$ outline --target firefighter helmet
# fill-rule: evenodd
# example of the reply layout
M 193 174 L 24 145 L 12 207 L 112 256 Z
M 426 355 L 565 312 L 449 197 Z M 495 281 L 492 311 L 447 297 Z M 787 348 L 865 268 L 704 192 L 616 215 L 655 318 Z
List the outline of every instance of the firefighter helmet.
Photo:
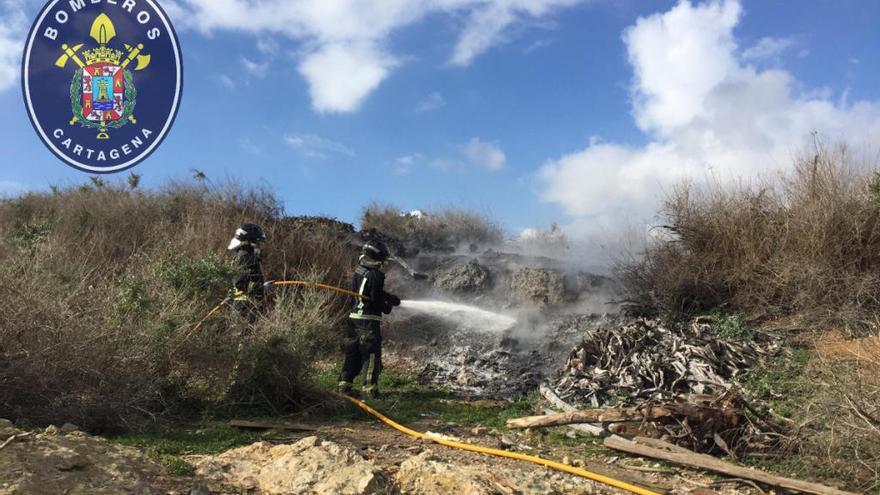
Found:
M 232 250 L 236 249 L 243 244 L 265 241 L 267 237 L 261 227 L 255 224 L 245 223 L 239 226 L 235 232 L 234 236 L 229 245 L 227 250 Z

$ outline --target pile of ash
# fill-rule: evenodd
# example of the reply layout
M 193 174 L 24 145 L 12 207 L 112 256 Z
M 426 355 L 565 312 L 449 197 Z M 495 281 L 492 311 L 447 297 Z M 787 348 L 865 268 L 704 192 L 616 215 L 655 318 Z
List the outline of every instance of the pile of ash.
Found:
M 499 333 L 482 332 L 454 327 L 426 316 L 417 316 L 395 321 L 386 334 L 388 353 L 396 359 L 408 362 L 423 382 L 447 387 L 471 396 L 502 398 L 510 398 L 524 395 L 534 390 L 554 371 L 564 365 L 567 351 L 582 337 L 585 328 L 610 324 L 610 318 L 605 315 L 557 316 L 546 322 L 522 321 L 515 328 Z

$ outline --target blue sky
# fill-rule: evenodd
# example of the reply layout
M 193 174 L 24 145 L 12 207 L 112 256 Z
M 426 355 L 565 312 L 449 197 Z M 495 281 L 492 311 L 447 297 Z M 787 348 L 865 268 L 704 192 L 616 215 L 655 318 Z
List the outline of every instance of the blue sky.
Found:
M 289 214 L 325 214 L 355 222 L 362 207 L 372 201 L 390 202 L 405 209 L 462 206 L 491 214 L 512 233 L 557 221 L 576 234 L 651 216 L 658 194 L 684 178 L 713 174 L 747 177 L 790 166 L 790 156 L 803 148 L 814 130 L 831 139 L 869 147 L 880 137 L 880 68 L 878 62 L 880 3 L 848 1 L 729 1 L 681 3 L 669 1 L 481 0 L 354 2 L 255 0 L 167 0 L 163 2 L 177 28 L 185 60 L 184 97 L 175 126 L 158 151 L 134 169 L 149 187 L 202 170 L 213 180 L 232 178 L 273 188 L 284 201 Z M 0 0 L 0 136 L 4 152 L 0 188 L 5 193 L 83 182 L 87 176 L 64 165 L 45 148 L 31 128 L 21 99 L 18 63 L 26 32 L 41 4 L 24 0 Z

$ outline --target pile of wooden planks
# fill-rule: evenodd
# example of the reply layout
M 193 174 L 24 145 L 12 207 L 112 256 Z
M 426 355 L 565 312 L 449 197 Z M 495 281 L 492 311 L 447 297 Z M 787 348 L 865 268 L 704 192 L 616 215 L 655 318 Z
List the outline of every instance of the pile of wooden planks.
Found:
M 713 328 L 711 320 L 699 319 L 689 323 L 664 324 L 658 320 L 635 319 L 620 325 L 597 327 L 587 329 L 580 344 L 571 351 L 566 366 L 552 385 L 556 393 L 565 400 L 581 404 L 588 404 L 595 408 L 635 404 L 640 401 L 670 399 L 684 393 L 720 395 L 730 388 L 733 378 L 759 363 L 766 357 L 778 352 L 778 345 L 770 339 L 740 340 L 720 337 Z

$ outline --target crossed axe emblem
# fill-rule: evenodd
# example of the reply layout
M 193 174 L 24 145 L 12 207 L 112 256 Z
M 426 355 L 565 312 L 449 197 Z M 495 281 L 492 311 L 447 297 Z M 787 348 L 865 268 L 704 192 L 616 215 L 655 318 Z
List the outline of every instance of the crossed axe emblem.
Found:
M 115 28 L 107 15 L 102 13 L 95 20 L 90 31 L 90 36 L 103 47 L 111 39 L 116 36 Z M 124 44 L 126 52 L 125 57 L 120 66 L 123 70 L 132 62 L 136 60 L 135 72 L 141 70 L 147 67 L 151 60 L 151 55 L 142 53 L 144 45 L 139 43 L 135 46 Z M 83 69 L 86 65 L 77 54 L 84 44 L 79 44 L 72 46 L 65 43 L 60 46 L 64 52 L 56 61 L 55 65 L 60 68 L 64 68 L 71 59 L 76 64 Z

